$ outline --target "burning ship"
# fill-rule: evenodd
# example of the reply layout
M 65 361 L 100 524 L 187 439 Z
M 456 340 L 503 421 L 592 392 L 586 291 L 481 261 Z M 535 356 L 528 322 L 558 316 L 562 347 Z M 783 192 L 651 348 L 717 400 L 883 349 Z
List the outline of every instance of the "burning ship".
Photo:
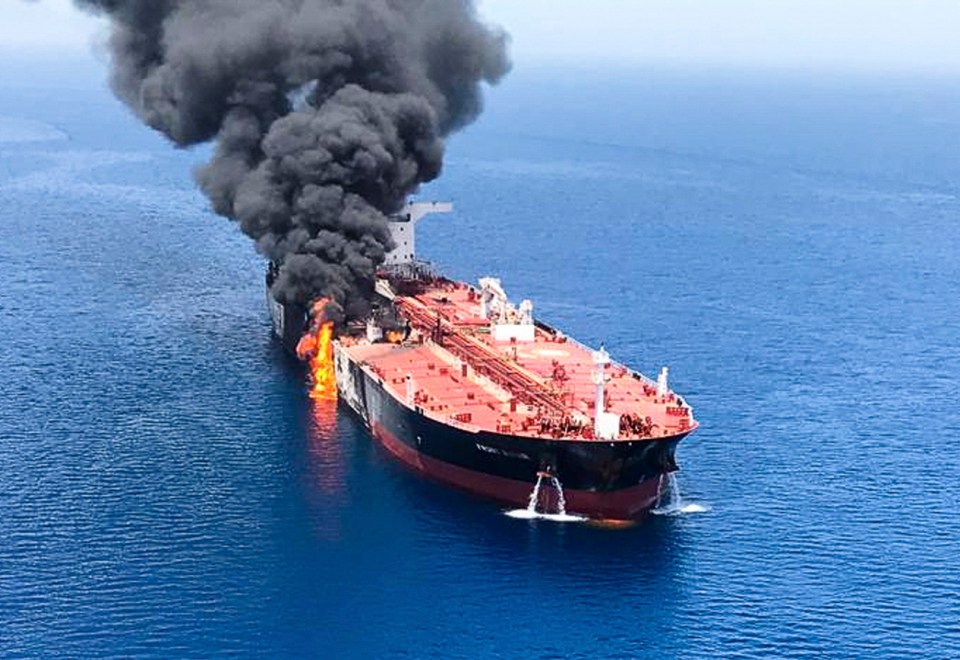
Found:
M 602 346 L 594 351 L 534 317 L 532 301 L 511 304 L 498 279 L 482 278 L 476 286 L 444 278 L 415 256 L 415 224 L 427 214 L 452 211 L 450 204 L 412 203 L 390 220 L 390 231 L 396 248 L 388 255 L 376 283 L 373 310 L 367 321 L 336 327 L 324 316 L 326 301 L 318 301 L 309 309 L 279 302 L 268 292 L 277 273 L 272 265 L 267 275 L 268 299 L 275 333 L 286 348 L 311 364 L 312 397 L 338 398 L 358 415 L 376 441 L 395 459 L 425 477 L 507 504 L 535 511 L 565 511 L 592 518 L 627 520 L 636 518 L 657 505 L 668 474 L 678 469 L 674 456 L 678 443 L 698 427 L 690 406 L 668 387 L 665 367 L 654 381 L 612 359 Z

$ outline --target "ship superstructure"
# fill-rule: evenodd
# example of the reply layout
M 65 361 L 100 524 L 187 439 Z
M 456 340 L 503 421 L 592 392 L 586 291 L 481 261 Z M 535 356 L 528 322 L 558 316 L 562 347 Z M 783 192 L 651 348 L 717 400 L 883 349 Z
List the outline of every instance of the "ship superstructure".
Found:
M 359 415 L 375 438 L 394 458 L 427 477 L 517 506 L 557 507 L 562 494 L 567 511 L 592 517 L 633 519 L 657 504 L 663 476 L 677 469 L 674 456 L 677 443 L 697 427 L 690 406 L 668 387 L 665 367 L 654 381 L 611 359 L 605 348 L 590 349 L 534 317 L 532 301 L 510 302 L 498 278 L 482 278 L 475 286 L 440 277 L 414 256 L 414 224 L 428 213 L 449 211 L 449 205 L 410 204 L 390 225 L 397 248 L 389 256 L 377 284 L 377 307 L 362 329 L 342 332 L 334 343 L 334 366 L 340 399 Z M 273 303 L 275 331 L 286 343 L 292 336 L 290 316 L 306 321 L 304 314 Z M 531 501 L 532 488 L 546 475 L 556 487 L 535 495 L 540 501 Z

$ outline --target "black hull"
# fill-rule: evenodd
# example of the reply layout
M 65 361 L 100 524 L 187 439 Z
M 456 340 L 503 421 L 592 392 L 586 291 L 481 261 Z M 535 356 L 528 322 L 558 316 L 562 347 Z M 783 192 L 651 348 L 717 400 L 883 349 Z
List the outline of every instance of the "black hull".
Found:
M 409 468 L 424 476 L 486 497 L 517 506 L 525 506 L 540 472 L 545 471 L 558 478 L 563 487 L 569 511 L 594 517 L 626 519 L 638 517 L 657 504 L 663 475 L 676 470 L 675 447 L 690 431 L 662 438 L 636 441 L 556 440 L 509 435 L 458 427 L 429 417 L 419 408 L 410 408 L 391 396 L 376 378 L 338 351 L 336 358 L 337 381 L 342 401 L 358 414 L 376 440 L 394 457 Z M 307 329 L 309 318 L 305 307 L 277 302 L 269 292 L 270 278 L 268 274 L 267 300 L 273 321 L 274 332 L 286 350 L 295 356 L 297 344 Z
M 676 446 L 688 433 L 657 439 L 626 442 L 547 440 L 460 428 L 433 419 L 401 403 L 388 393 L 377 379 L 341 354 L 337 355 L 337 373 L 342 399 L 362 418 L 375 438 L 392 454 L 412 469 L 434 479 L 514 505 L 525 505 L 540 471 L 546 471 L 558 478 L 562 484 L 570 512 L 599 517 L 635 518 L 656 504 L 662 476 L 676 469 L 674 457 Z
M 306 307 L 277 301 L 271 293 L 271 287 L 273 280 L 273 270 L 267 272 L 266 300 L 271 316 L 274 335 L 278 338 L 286 351 L 295 357 L 298 342 L 306 332 L 309 324 L 308 311 Z

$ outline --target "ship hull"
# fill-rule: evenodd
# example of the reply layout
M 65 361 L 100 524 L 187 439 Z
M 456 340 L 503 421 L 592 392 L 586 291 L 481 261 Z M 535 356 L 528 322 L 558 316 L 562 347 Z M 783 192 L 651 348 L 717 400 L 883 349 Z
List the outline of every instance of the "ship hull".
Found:
M 268 309 L 270 313 L 273 333 L 281 343 L 284 349 L 291 355 L 296 355 L 296 349 L 299 341 L 307 330 L 308 324 L 308 309 L 304 306 L 280 302 L 271 294 L 271 288 L 276 274 L 272 269 L 267 272 L 265 297 Z
M 663 475 L 675 470 L 674 453 L 677 444 L 686 434 L 633 442 L 623 442 L 550 440 L 462 428 L 428 417 L 422 410 L 399 401 L 387 391 L 377 377 L 355 363 L 342 351 L 336 351 L 337 380 L 341 398 L 363 421 L 378 444 L 404 466 L 424 477 L 514 507 L 526 507 L 539 473 L 545 471 L 557 478 L 562 486 L 567 512 L 595 518 L 626 520 L 639 518 L 657 504 Z M 549 485 L 542 493 L 538 503 L 541 510 L 556 512 L 560 494 Z
M 629 520 L 641 517 L 658 503 L 664 475 L 676 470 L 675 447 L 690 431 L 660 438 L 631 441 L 559 440 L 495 433 L 491 431 L 466 428 L 432 418 L 417 406 L 410 406 L 391 395 L 376 376 L 355 362 L 337 347 L 335 360 L 336 378 L 341 401 L 347 404 L 361 419 L 377 443 L 394 459 L 420 476 L 514 507 L 526 507 L 540 473 L 545 472 L 556 477 L 562 486 L 567 512 L 595 518 Z M 286 350 L 295 354 L 297 342 L 306 330 L 308 318 L 305 307 L 277 302 L 268 291 L 267 300 L 273 322 L 274 332 Z M 556 512 L 559 502 L 558 492 L 547 484 L 537 501 L 540 511 Z

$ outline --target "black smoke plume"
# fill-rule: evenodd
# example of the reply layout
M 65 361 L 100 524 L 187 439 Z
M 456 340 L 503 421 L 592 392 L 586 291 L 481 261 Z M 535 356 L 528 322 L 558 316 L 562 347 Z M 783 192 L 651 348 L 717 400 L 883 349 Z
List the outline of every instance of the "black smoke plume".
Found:
M 111 18 L 112 87 L 117 95 L 146 123 L 182 147 L 215 140 L 215 156 L 195 174 L 216 212 L 237 221 L 262 254 L 281 265 L 272 293 L 282 301 L 304 304 L 319 296 L 332 296 L 351 315 L 361 314 L 372 291 L 376 270 L 391 247 L 386 220 L 420 184 L 436 178 L 441 170 L 445 136 L 472 121 L 482 108 L 481 83 L 495 83 L 509 70 L 505 34 L 478 21 L 473 0 L 76 0 L 78 5 Z

